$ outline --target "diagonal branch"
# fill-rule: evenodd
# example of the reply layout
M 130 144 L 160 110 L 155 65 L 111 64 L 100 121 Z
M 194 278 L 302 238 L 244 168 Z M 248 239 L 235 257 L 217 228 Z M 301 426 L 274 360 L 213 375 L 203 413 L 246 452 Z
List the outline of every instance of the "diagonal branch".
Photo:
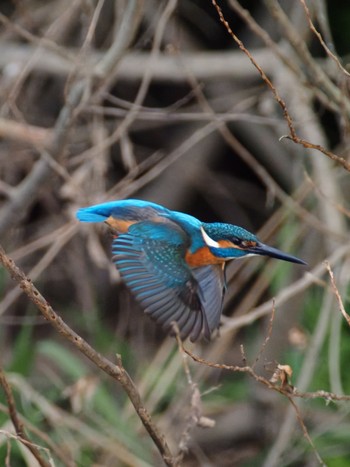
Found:
M 65 323 L 61 317 L 57 314 L 41 294 L 31 281 L 15 263 L 12 259 L 7 256 L 0 244 L 0 262 L 10 274 L 13 280 L 17 282 L 24 292 L 39 310 L 45 318 L 60 334 L 99 368 L 114 379 L 119 382 L 128 396 L 145 428 L 157 447 L 166 465 L 171 466 L 175 466 L 175 462 L 173 458 L 164 436 L 155 424 L 144 406 L 137 388 L 135 384 L 123 366 L 119 354 L 117 357 L 117 364 L 114 364 L 109 360 L 99 353 Z

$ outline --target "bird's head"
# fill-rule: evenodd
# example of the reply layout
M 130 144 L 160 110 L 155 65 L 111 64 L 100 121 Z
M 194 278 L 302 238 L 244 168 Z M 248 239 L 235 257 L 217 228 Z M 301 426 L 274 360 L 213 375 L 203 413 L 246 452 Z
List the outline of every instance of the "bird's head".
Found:
M 224 260 L 236 259 L 246 257 L 259 255 L 260 256 L 267 256 L 294 263 L 306 265 L 304 261 L 291 255 L 285 253 L 277 249 L 264 244 L 253 234 L 241 227 L 229 224 L 219 223 L 203 223 L 201 229 L 203 238 L 206 244 L 213 255 Z

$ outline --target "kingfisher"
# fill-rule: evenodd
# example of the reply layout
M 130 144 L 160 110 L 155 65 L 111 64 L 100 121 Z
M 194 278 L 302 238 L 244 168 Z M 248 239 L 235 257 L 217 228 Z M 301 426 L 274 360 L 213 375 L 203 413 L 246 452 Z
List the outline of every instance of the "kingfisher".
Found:
M 112 231 L 113 237 L 112 247 L 113 261 L 126 285 L 131 291 L 145 312 L 168 332 L 173 333 L 173 322 L 177 323 L 180 335 L 183 340 L 189 337 L 192 342 L 197 341 L 202 335 L 209 340 L 214 330 L 219 327 L 226 287 L 225 276 L 225 268 L 228 261 L 251 256 L 267 256 L 294 263 L 306 265 L 303 260 L 262 243 L 257 236 L 239 226 L 223 223 L 205 223 L 190 215 L 168 209 L 158 204 L 143 200 L 129 199 L 108 202 L 78 209 L 76 216 L 80 222 L 105 222 Z

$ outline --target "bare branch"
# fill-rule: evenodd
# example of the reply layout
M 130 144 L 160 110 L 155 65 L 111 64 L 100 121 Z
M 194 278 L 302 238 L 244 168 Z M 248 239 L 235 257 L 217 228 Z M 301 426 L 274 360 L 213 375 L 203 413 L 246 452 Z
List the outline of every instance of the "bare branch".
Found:
M 118 365 L 114 364 L 100 354 L 92 347 L 80 336 L 71 329 L 53 309 L 33 284 L 8 256 L 0 244 L 0 262 L 10 274 L 13 280 L 17 282 L 27 296 L 39 310 L 47 321 L 68 341 L 77 349 L 96 365 L 100 369 L 120 383 L 124 390 L 127 394 L 144 426 L 157 447 L 165 463 L 169 466 L 174 466 L 174 461 L 168 446 L 164 437 L 154 423 L 143 404 L 135 384 L 122 365 L 120 356 L 118 359 Z
M 301 3 L 305 11 L 305 12 L 310 28 L 316 36 L 327 54 L 336 64 L 339 70 L 343 72 L 347 77 L 350 77 L 350 73 L 343 67 L 338 58 L 329 48 L 323 39 L 322 35 L 318 32 L 314 25 L 312 20 L 311 17 L 310 11 L 304 0 L 300 0 Z

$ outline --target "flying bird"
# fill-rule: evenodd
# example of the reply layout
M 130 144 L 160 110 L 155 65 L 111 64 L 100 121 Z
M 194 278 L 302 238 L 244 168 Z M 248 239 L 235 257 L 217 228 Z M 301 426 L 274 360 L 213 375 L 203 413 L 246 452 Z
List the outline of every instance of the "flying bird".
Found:
M 113 261 L 125 283 L 139 302 L 144 311 L 168 332 L 173 330 L 172 322 L 176 322 L 182 339 L 189 337 L 194 342 L 203 335 L 209 340 L 213 331 L 219 327 L 225 291 L 225 266 L 228 261 L 255 255 L 272 257 L 289 262 L 306 265 L 304 261 L 263 243 L 253 234 L 239 226 L 222 223 L 204 223 L 194 217 L 184 213 L 170 210 L 160 205 L 143 200 L 129 199 L 108 202 L 79 209 L 76 214 L 80 222 L 105 222 L 112 230 L 114 238 L 112 245 Z

